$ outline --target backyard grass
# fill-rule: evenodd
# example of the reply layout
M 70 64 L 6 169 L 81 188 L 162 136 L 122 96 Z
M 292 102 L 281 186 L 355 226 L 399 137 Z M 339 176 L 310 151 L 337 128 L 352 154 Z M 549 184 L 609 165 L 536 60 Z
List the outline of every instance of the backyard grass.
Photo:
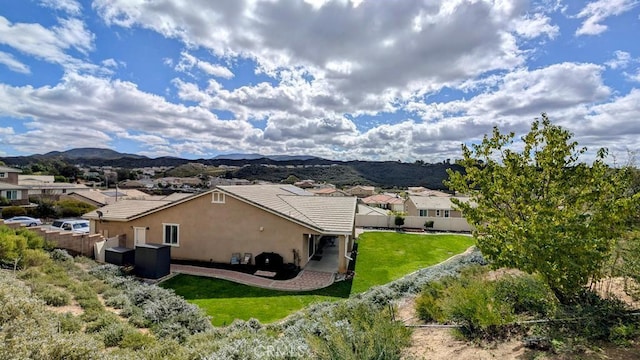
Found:
M 186 275 L 179 275 L 164 282 L 160 286 L 171 289 L 188 301 L 201 307 L 211 318 L 213 325 L 218 326 L 228 325 L 235 319 L 247 320 L 254 317 L 263 323 L 275 322 L 313 303 L 323 301 L 335 301 L 366 290 L 373 286 L 384 284 L 401 277 L 416 270 L 436 264 L 467 249 L 474 242 L 471 237 L 459 235 L 423 235 L 388 232 L 368 232 L 360 235 L 358 242 L 358 252 L 355 269 L 356 275 L 353 280 L 336 283 L 327 288 L 309 292 L 289 292 L 258 288 L 218 279 Z
M 248 320 L 253 317 L 264 323 L 269 323 L 283 318 L 292 313 L 301 309 L 314 302 L 331 301 L 349 297 L 351 288 L 351 281 L 338 282 L 326 288 L 308 292 L 297 292 L 279 291 L 254 287 L 219 279 L 180 274 L 162 283 L 161 286 L 171 289 L 191 303 L 198 305 L 211 317 L 212 324 L 216 326 L 223 326 L 232 323 L 234 319 Z
M 423 268 L 437 264 L 456 254 L 463 252 L 475 243 L 471 236 L 446 234 L 410 234 L 395 232 L 365 232 L 359 236 L 355 271 L 356 275 L 353 281 L 352 294 L 365 291 L 373 286 L 385 284 L 417 270 Z

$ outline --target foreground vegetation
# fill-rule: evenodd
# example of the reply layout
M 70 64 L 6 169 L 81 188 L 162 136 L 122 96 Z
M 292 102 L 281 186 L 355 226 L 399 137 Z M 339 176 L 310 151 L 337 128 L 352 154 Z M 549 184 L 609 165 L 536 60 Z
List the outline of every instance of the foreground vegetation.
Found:
M 0 227 L 0 258 L 17 270 L 0 269 L 0 358 L 5 359 L 256 359 L 378 359 L 382 353 L 386 359 L 399 359 L 402 348 L 408 344 L 410 332 L 400 323 L 394 320 L 389 309 L 365 298 L 326 303 L 316 303 L 306 311 L 297 313 L 285 322 L 266 326 L 254 319 L 247 321 L 238 320 L 223 328 L 215 328 L 199 308 L 185 301 L 171 291 L 143 283 L 112 265 L 100 265 L 83 258 L 75 259 L 59 249 L 48 253 L 41 238 L 27 238 L 28 231 Z
M 586 290 L 580 294 L 579 300 L 570 304 L 561 303 L 552 290 L 541 277 L 522 273 L 513 274 L 508 272 L 489 277 L 487 267 L 472 266 L 467 268 L 457 277 L 448 276 L 426 284 L 421 293 L 416 299 L 416 312 L 422 321 L 457 325 L 456 332 L 464 338 L 475 341 L 497 341 L 516 336 L 528 339 L 525 343 L 532 349 L 550 351 L 558 353 L 572 353 L 587 348 L 609 343 L 619 346 L 632 345 L 640 335 L 640 328 L 638 324 L 637 311 L 615 297 L 602 297 L 598 293 Z

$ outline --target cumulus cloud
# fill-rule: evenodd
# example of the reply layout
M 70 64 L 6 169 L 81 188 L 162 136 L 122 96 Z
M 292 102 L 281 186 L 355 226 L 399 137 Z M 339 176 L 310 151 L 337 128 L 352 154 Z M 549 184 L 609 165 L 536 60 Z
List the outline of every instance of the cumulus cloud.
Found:
M 640 4 L 637 0 L 597 0 L 587 4 L 577 15 L 576 17 L 580 19 L 585 19 L 581 25 L 576 31 L 575 36 L 588 35 L 597 35 L 605 32 L 609 26 L 602 24 L 608 17 L 620 15 L 630 10 L 639 4 Z
M 381 94 L 392 94 L 397 97 L 409 96 L 413 93 L 423 93 L 491 71 L 521 66 L 525 59 L 517 44 L 517 37 L 554 37 L 558 30 L 545 16 L 527 13 L 526 2 L 518 0 L 496 1 L 474 1 L 464 0 L 433 2 L 407 1 L 389 6 L 385 2 L 367 1 L 356 3 L 345 1 L 328 1 L 311 4 L 292 0 L 266 1 L 198 2 L 196 12 L 193 6 L 167 0 L 150 3 L 145 2 L 133 3 L 123 0 L 96 0 L 94 7 L 107 24 L 129 28 L 141 27 L 153 30 L 166 37 L 180 40 L 189 46 L 207 48 L 219 56 L 228 58 L 241 57 L 253 59 L 258 63 L 258 71 L 278 78 L 282 69 L 304 68 L 311 82 L 323 81 L 323 87 L 339 98 L 331 100 L 339 106 L 348 106 L 356 111 L 379 110 L 388 105 L 383 102 L 376 103 L 377 109 L 358 109 L 374 106 L 370 99 Z M 216 76 L 230 76 L 224 69 L 214 67 Z
M 192 142 L 208 143 L 203 149 L 211 149 L 220 146 L 231 146 L 254 132 L 251 126 L 245 122 L 219 120 L 215 115 L 203 108 L 171 103 L 159 96 L 140 91 L 135 84 L 128 82 L 72 73 L 68 73 L 57 86 L 34 88 L 30 86 L 14 87 L 0 83 L 0 115 L 23 119 L 28 128 L 27 132 L 11 140 L 10 144 L 22 151 L 29 151 L 40 143 L 41 148 L 59 149 L 61 139 L 70 139 L 68 143 L 77 146 L 88 144 L 105 146 L 119 134 L 128 134 L 127 129 L 135 124 L 137 140 L 150 145 L 158 145 L 158 137 L 179 142 L 189 138 Z M 76 143 L 76 138 L 84 140 Z M 43 141 L 47 135 L 50 139 Z
M 95 37 L 80 19 L 59 19 L 59 24 L 51 28 L 46 28 L 40 24 L 32 23 L 12 23 L 4 17 L 0 16 L 0 44 L 6 45 L 15 49 L 24 54 L 38 58 L 51 63 L 59 64 L 70 69 L 90 69 L 95 67 L 67 54 L 68 50 L 73 49 L 82 53 L 86 53 L 93 50 Z

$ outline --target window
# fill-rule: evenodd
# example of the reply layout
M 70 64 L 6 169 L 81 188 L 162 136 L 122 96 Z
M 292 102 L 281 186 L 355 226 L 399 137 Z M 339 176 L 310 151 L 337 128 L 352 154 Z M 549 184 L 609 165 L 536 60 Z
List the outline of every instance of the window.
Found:
M 177 224 L 163 224 L 164 229 L 163 236 L 163 243 L 169 245 L 178 246 L 179 244 L 179 225 Z
M 427 217 L 428 215 L 428 210 L 419 210 L 419 216 L 422 217 Z
M 15 190 L 7 190 L 6 193 L 6 199 L 9 200 L 16 200 L 18 199 L 17 194 L 19 193 Z
M 444 217 L 446 218 L 450 217 L 450 211 L 448 210 L 444 210 Z
M 434 216 L 439 217 L 441 216 L 441 212 L 438 208 L 436 211 L 436 215 Z
M 212 203 L 225 203 L 225 194 L 220 192 L 213 192 L 212 195 Z
M 0 172 L 0 178 L 5 178 L 6 177 L 6 173 L 2 172 Z

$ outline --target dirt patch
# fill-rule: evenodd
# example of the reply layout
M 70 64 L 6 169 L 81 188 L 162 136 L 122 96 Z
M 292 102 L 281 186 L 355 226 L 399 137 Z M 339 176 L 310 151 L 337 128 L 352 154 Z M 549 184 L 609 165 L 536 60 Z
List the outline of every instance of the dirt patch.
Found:
M 625 281 L 633 288 L 638 288 L 639 285 L 632 279 L 626 279 L 622 277 L 615 277 L 602 280 L 595 285 L 594 288 L 601 296 L 606 298 L 610 297 L 614 297 L 624 302 L 634 309 L 640 309 L 640 301 L 634 299 L 625 292 Z
M 67 313 L 71 313 L 72 315 L 77 316 L 82 315 L 84 311 L 76 302 L 73 303 L 69 305 L 54 307 L 56 306 L 47 306 L 47 308 L 53 312 L 61 314 Z
M 428 328 L 414 327 L 410 347 L 405 350 L 402 358 L 406 360 L 420 359 L 439 360 L 461 360 L 472 359 L 476 360 L 495 359 L 543 359 L 556 360 L 575 359 L 575 355 L 563 355 L 531 350 L 526 348 L 521 338 L 517 337 L 507 341 L 481 345 L 458 339 L 450 328 Z M 578 358 L 593 360 L 602 359 L 640 360 L 640 344 L 635 344 L 626 348 L 616 347 L 610 344 L 604 344 L 600 351 L 592 351 L 582 354 Z M 624 292 L 624 278 L 614 278 L 601 281 L 596 288 L 603 296 L 615 296 L 624 301 L 636 309 L 640 309 L 640 302 L 633 299 Z M 401 321 L 407 325 L 425 325 L 418 317 L 415 310 L 415 297 L 408 297 L 400 300 L 396 303 L 396 319 Z M 486 274 L 487 279 L 495 280 L 505 275 L 517 275 L 522 273 L 511 269 L 499 269 Z
M 525 358 L 526 349 L 520 340 L 516 339 L 504 342 L 481 346 L 465 341 L 457 339 L 450 328 L 414 328 L 411 346 L 405 350 L 402 359 L 452 360 L 475 359 L 479 360 L 490 359 L 508 359 Z M 425 324 L 416 316 L 415 305 L 415 297 L 401 299 L 397 305 L 396 318 L 408 325 L 414 325 Z

